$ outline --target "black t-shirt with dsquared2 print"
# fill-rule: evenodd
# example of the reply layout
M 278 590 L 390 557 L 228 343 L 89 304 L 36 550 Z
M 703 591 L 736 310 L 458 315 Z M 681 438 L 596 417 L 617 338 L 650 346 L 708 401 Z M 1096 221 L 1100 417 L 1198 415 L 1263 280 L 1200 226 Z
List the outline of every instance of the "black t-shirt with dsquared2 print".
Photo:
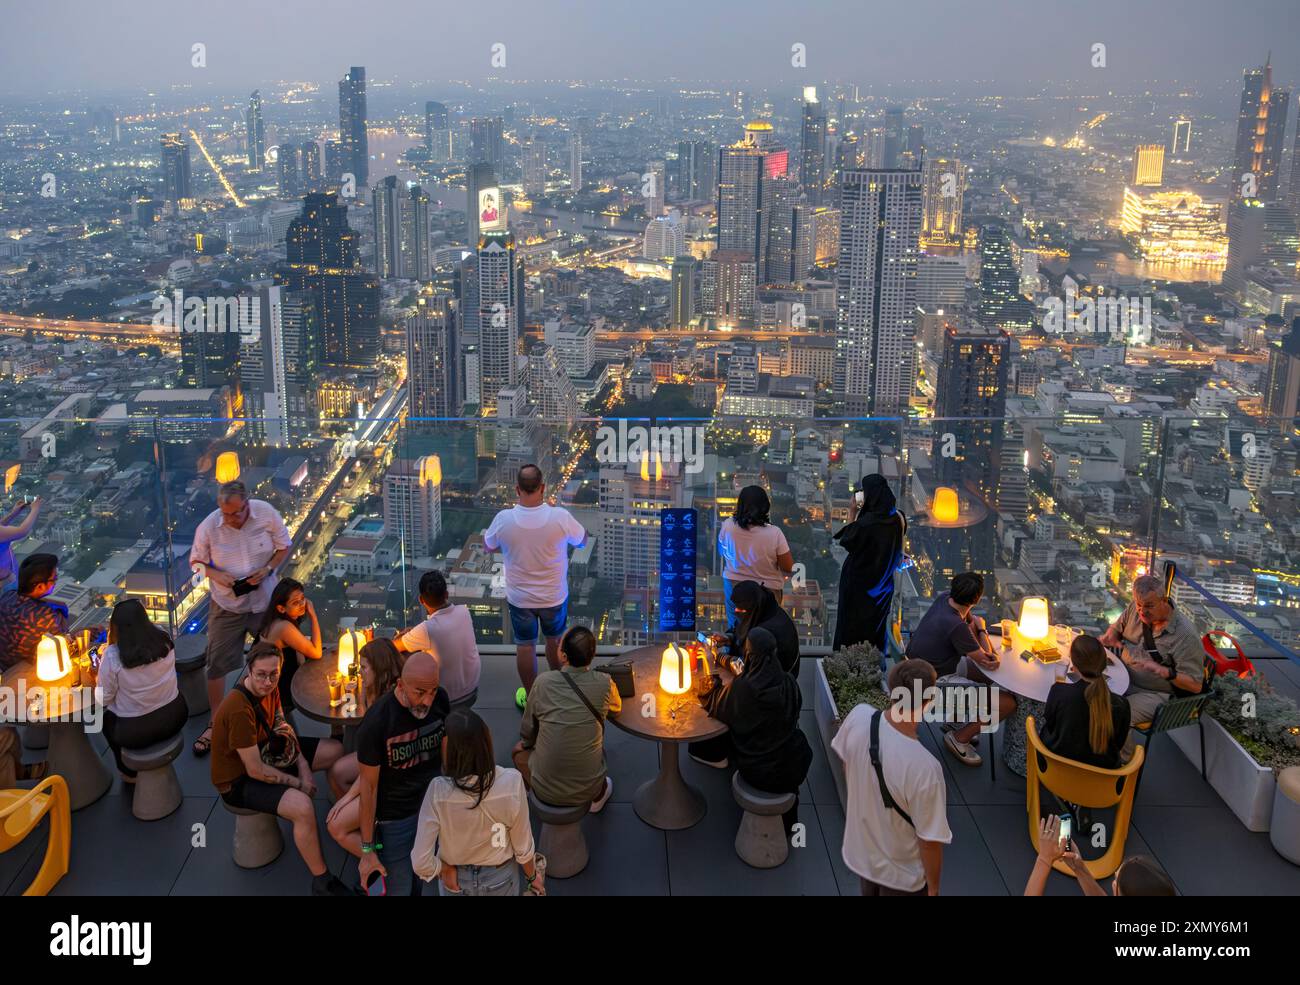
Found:
M 384 694 L 367 713 L 358 729 L 356 750 L 359 764 L 379 767 L 376 813 L 376 821 L 394 821 L 418 814 L 428 783 L 441 772 L 441 744 L 450 707 L 447 691 L 439 687 L 426 718 L 418 718 L 399 702 L 394 691 Z

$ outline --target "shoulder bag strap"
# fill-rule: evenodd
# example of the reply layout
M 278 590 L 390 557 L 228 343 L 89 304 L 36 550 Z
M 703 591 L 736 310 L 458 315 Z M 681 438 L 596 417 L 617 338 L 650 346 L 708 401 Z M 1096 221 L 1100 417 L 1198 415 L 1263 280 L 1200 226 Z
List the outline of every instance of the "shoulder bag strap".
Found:
M 558 673 L 575 692 L 597 721 L 603 734 L 605 723 L 604 719 L 571 677 L 560 670 Z
M 877 777 L 879 790 L 884 806 L 895 811 L 910 825 L 915 828 L 914 823 L 911 818 L 894 800 L 889 791 L 884 777 L 880 752 L 879 738 L 883 711 L 877 711 L 873 717 L 870 727 L 870 743 L 869 748 L 871 761 Z

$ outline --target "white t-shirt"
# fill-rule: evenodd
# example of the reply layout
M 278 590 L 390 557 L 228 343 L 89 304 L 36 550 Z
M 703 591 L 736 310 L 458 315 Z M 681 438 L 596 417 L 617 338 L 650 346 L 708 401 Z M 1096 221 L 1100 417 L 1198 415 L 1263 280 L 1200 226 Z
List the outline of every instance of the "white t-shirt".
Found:
M 946 816 L 946 789 L 941 763 L 916 739 L 909 738 L 883 719 L 880 728 L 880 757 L 887 786 L 895 802 L 913 819 L 914 829 L 894 809 L 885 807 L 870 756 L 870 724 L 877 710 L 862 703 L 849 712 L 832 742 L 832 748 L 844 763 L 848 799 L 842 854 L 846 866 L 858 875 L 881 886 L 913 893 L 925 886 L 926 880 L 917 839 L 948 844 L 953 840 Z
M 718 537 L 719 550 L 724 561 L 723 577 L 732 582 L 754 581 L 773 591 L 782 590 L 786 574 L 777 566 L 776 558 L 790 551 L 785 535 L 779 527 L 771 523 L 743 528 L 729 517 L 721 526 Z
M 104 649 L 100 662 L 97 683 L 101 690 L 104 707 L 122 719 L 140 717 L 165 706 L 175 699 L 178 693 L 174 651 L 170 651 L 162 658 L 142 666 L 127 668 L 122 666 L 117 644 L 109 644 Z
M 478 687 L 480 675 L 480 659 L 471 615 L 465 606 L 452 605 L 435 611 L 402 637 L 402 642 L 411 649 L 430 652 L 438 659 L 440 670 L 440 686 L 444 688 L 453 702 L 465 697 Z
M 545 504 L 535 507 L 514 506 L 498 513 L 484 535 L 484 543 L 488 550 L 503 551 L 507 601 L 517 608 L 551 608 L 564 603 L 568 596 L 567 575 L 569 546 L 579 546 L 586 541 L 587 531 L 566 509 Z

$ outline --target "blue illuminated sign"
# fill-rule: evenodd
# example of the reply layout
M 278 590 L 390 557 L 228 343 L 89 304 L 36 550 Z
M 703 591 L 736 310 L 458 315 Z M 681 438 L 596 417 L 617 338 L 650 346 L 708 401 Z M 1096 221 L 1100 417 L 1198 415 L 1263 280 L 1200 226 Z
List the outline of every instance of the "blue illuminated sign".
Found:
M 687 508 L 663 508 L 660 513 L 660 542 L 658 632 L 693 631 L 696 626 L 696 568 L 698 517 L 696 510 Z

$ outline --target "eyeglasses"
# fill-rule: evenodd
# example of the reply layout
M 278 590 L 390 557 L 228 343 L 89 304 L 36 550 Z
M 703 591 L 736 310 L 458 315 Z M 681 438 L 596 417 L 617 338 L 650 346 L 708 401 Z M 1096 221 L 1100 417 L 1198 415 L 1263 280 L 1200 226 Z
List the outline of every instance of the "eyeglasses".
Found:
M 273 683 L 279 680 L 281 675 L 280 671 L 270 672 L 270 673 L 256 672 L 249 674 L 252 680 L 262 683 Z

